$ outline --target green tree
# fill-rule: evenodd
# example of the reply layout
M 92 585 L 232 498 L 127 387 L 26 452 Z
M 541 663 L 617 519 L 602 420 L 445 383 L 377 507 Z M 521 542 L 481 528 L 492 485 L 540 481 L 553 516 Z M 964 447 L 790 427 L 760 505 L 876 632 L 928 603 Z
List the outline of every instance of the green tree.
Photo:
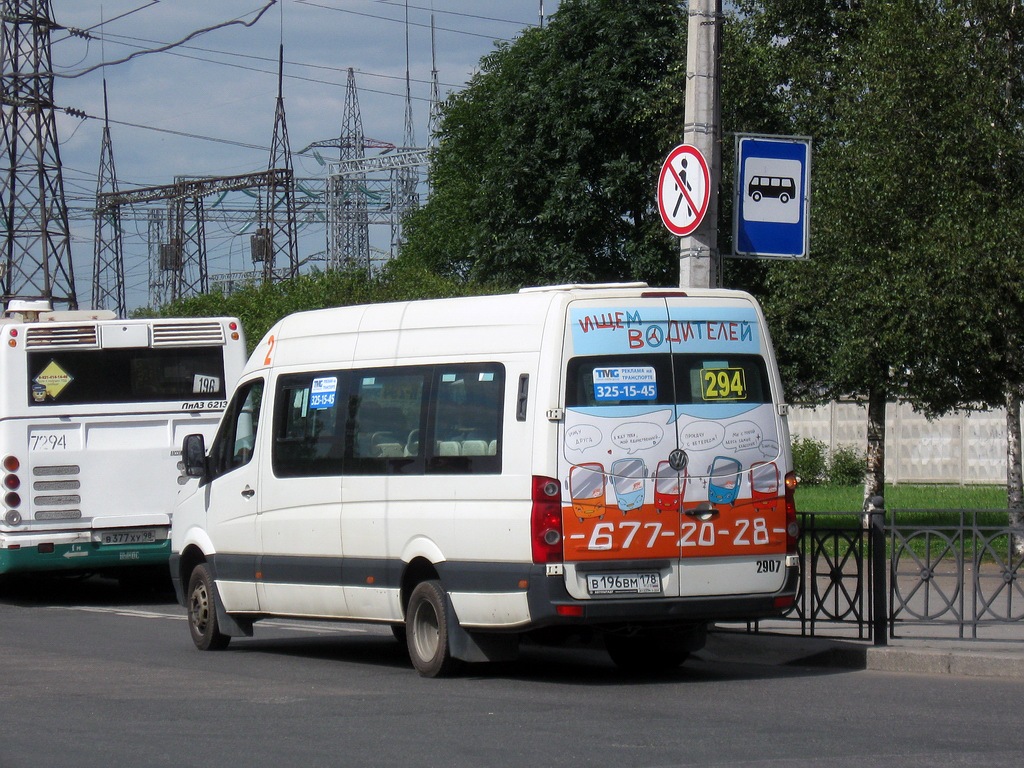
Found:
M 999 361 L 1006 347 L 998 341 L 1020 324 L 1015 307 L 1021 302 L 1010 286 L 1020 269 L 1005 259 L 989 217 L 1009 215 L 1002 193 L 1007 131 L 995 128 L 999 111 L 994 99 L 992 49 L 981 30 L 990 19 L 970 15 L 979 4 L 912 0 L 864 0 L 858 4 L 779 0 L 742 2 L 737 22 L 747 27 L 775 73 L 777 91 L 786 103 L 792 132 L 815 138 L 812 254 L 807 263 L 777 265 L 766 274 L 767 310 L 793 396 L 820 401 L 847 394 L 866 399 L 869 425 L 865 499 L 882 491 L 884 479 L 884 408 L 889 399 L 906 399 L 929 414 L 999 401 L 1006 384 Z
M 408 240 L 400 258 L 417 261 L 443 275 L 490 281 L 509 286 L 556 282 L 644 279 L 657 284 L 677 284 L 678 245 L 661 224 L 655 205 L 655 185 L 660 162 L 682 134 L 685 81 L 686 10 L 677 0 L 564 0 L 547 28 L 526 31 L 514 44 L 501 45 L 484 60 L 468 87 L 444 103 L 431 170 L 432 198 L 406 222 Z
M 451 281 L 430 272 L 418 264 L 392 262 L 370 277 L 364 270 L 332 270 L 305 274 L 277 283 L 251 284 L 229 294 L 217 292 L 182 299 L 161 307 L 157 314 L 167 317 L 231 316 L 240 318 L 250 352 L 276 321 L 295 312 L 358 304 L 436 298 L 486 292 L 482 287 Z

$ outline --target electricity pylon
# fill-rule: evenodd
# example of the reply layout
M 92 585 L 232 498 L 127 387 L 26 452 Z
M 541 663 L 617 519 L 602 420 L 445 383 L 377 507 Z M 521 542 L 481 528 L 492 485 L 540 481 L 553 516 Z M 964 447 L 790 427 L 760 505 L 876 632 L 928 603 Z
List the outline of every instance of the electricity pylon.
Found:
M 123 255 L 123 238 L 121 224 L 121 209 L 115 205 L 103 211 L 95 210 L 95 226 L 92 301 L 94 309 L 112 309 L 121 317 L 125 317 L 127 312 Z M 106 83 L 104 79 L 104 126 L 102 130 L 101 156 L 97 180 L 97 199 L 106 191 L 116 195 L 118 188 L 107 111 L 107 98 Z
M 13 298 L 49 300 L 53 305 L 66 304 L 70 310 L 78 307 L 70 245 L 70 234 L 56 127 L 50 37 L 53 25 L 49 0 L 3 0 L 0 43 L 0 98 L 2 109 L 3 174 L 0 203 L 3 212 L 4 250 L 1 263 L 4 306 Z

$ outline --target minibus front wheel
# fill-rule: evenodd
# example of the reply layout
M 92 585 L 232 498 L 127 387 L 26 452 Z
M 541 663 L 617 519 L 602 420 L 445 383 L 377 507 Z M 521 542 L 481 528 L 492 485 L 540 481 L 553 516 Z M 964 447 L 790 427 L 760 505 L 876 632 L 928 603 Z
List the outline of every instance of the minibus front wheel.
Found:
M 415 669 L 424 677 L 443 677 L 452 674 L 458 666 L 458 661 L 451 656 L 448 629 L 448 598 L 439 581 L 430 580 L 419 583 L 411 594 L 406 612 L 406 636 L 409 655 Z
M 214 590 L 215 586 L 207 563 L 200 563 L 193 569 L 189 581 L 187 595 L 187 615 L 190 634 L 196 647 L 201 650 L 220 650 L 226 648 L 231 637 L 221 632 L 217 615 Z

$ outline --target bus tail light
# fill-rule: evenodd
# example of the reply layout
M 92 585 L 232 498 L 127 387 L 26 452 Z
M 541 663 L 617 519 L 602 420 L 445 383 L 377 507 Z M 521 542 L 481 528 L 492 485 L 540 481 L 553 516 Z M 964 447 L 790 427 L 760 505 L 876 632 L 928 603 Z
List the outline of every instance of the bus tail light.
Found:
M 797 544 L 800 531 L 797 521 L 797 514 L 795 502 L 795 490 L 798 484 L 798 479 L 795 472 L 788 472 L 785 478 L 785 504 L 786 538 L 787 554 L 797 554 Z
M 3 478 L 3 488 L 7 489 L 4 499 L 4 504 L 7 509 L 4 515 L 4 521 L 11 526 L 18 526 L 22 521 L 22 516 L 18 508 L 22 501 L 20 494 L 16 492 L 21 486 L 20 477 L 17 473 L 20 469 L 20 461 L 15 455 L 8 455 L 3 458 L 2 466 L 6 473 Z
M 542 563 L 557 562 L 563 560 L 562 547 L 563 536 L 561 518 L 561 486 L 556 479 L 540 476 L 533 476 L 532 483 L 531 538 L 533 559 L 533 563 Z

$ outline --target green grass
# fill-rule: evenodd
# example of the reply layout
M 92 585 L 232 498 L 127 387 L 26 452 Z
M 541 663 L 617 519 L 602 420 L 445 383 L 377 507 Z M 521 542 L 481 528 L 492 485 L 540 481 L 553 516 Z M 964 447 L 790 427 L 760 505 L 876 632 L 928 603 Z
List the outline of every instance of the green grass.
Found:
M 886 486 L 884 498 L 886 508 L 894 509 L 933 509 L 940 510 L 983 509 L 1007 510 L 1007 499 L 1005 487 L 992 485 L 973 485 L 969 486 L 929 484 L 913 485 Z M 862 486 L 803 485 L 796 488 L 795 499 L 798 512 L 856 512 L 862 508 L 863 491 Z
M 926 484 L 918 485 L 902 485 L 886 486 L 884 499 L 887 512 L 886 523 L 892 523 L 892 511 L 896 511 L 898 527 L 948 528 L 947 534 L 952 536 L 959 522 L 958 517 L 947 513 L 963 510 L 993 510 L 977 517 L 977 525 L 1003 528 L 1007 523 L 1007 499 L 1005 486 L 969 486 Z M 858 486 L 813 485 L 797 487 L 795 499 L 798 512 L 828 513 L 833 512 L 860 512 L 862 505 L 862 488 Z M 848 516 L 826 516 L 815 518 L 819 526 L 835 525 L 843 528 L 857 524 Z M 1009 541 L 1005 536 L 992 539 L 991 545 L 1001 558 L 1007 556 Z M 948 554 L 941 540 L 935 539 L 931 545 L 934 557 Z M 922 539 L 914 538 L 909 544 L 910 549 L 923 556 Z M 973 551 L 969 537 L 966 556 L 971 558 Z M 965 522 L 970 526 L 972 517 Z

